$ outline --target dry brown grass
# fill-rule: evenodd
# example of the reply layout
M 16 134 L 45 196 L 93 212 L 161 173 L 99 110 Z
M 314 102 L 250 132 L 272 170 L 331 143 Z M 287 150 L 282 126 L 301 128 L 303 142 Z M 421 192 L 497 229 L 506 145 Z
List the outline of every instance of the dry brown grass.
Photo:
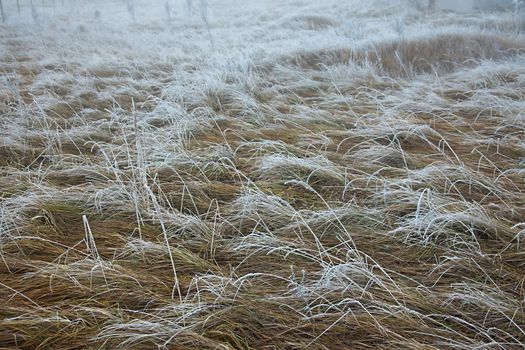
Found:
M 495 60 L 507 58 L 517 55 L 525 48 L 522 42 L 492 34 L 476 34 L 442 33 L 432 37 L 410 38 L 381 43 L 365 48 L 356 49 L 348 48 L 324 50 L 316 52 L 299 52 L 291 57 L 285 57 L 284 60 L 304 69 L 322 69 L 326 66 L 348 64 L 348 63 L 376 65 L 382 73 L 395 77 L 405 77 L 425 73 L 447 73 L 461 68 L 474 66 L 481 60 Z
M 411 36 L 364 47 L 299 51 L 271 60 L 251 60 L 246 71 L 214 66 L 197 73 L 187 67 L 203 62 L 186 58 L 186 66 L 146 63 L 124 69 L 69 64 L 66 71 L 59 59 L 44 66 L 31 52 L 31 36 L 7 43 L 12 55 L 0 60 L 21 83 L 0 101 L 2 143 L 0 147 L 0 301 L 0 349 L 320 349 L 522 349 L 525 342 L 525 204 L 523 100 L 525 93 L 524 45 L 519 36 L 502 35 L 504 28 L 490 29 L 480 34 L 442 33 L 427 37 Z M 318 14 L 288 17 L 287 27 L 317 33 L 338 29 L 339 22 Z M 209 85 L 198 80 L 209 71 L 214 74 Z

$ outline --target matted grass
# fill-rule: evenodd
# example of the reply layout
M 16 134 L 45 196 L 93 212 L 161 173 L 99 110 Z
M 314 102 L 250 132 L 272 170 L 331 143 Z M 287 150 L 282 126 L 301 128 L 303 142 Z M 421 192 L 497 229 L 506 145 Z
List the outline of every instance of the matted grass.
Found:
M 164 2 L 135 1 L 133 18 L 120 1 L 77 3 L 23 9 L 0 27 L 0 320 L 0 348 L 5 349 L 440 349 L 523 349 L 525 336 L 525 45 L 518 13 L 420 13 L 397 2 L 325 1 L 287 1 L 246 2 L 232 0 L 209 3 L 207 22 L 213 41 L 195 6 L 172 5 L 167 16 Z M 7 14 L 17 13 L 15 4 L 6 5 Z

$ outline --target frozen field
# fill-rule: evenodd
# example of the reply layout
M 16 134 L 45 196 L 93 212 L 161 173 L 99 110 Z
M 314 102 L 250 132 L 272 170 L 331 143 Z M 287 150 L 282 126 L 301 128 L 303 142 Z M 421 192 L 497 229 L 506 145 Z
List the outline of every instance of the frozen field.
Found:
M 0 349 L 160 349 L 183 350 L 220 349 L 270 350 L 315 349 L 323 350 L 376 349 L 496 349 L 523 350 L 525 341 L 525 12 L 517 10 L 426 11 L 417 1 L 297 0 L 120 1 L 44 0 L 3 0 L 4 22 L 0 24 Z

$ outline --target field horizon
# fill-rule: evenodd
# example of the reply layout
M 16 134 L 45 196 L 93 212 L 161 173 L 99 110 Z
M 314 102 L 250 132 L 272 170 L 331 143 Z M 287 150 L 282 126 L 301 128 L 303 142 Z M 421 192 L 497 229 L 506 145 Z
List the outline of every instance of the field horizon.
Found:
M 429 11 L 422 1 L 351 0 L 179 1 L 4 1 L 0 43 L 0 349 L 241 349 L 245 350 L 452 349 L 525 349 L 525 14 L 516 0 L 512 8 Z

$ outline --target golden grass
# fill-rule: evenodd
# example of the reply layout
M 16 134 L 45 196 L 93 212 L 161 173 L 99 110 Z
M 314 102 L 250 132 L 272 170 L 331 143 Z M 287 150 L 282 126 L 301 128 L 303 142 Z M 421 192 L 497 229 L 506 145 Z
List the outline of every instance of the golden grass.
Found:
M 356 49 L 348 48 L 323 50 L 316 52 L 299 52 L 294 56 L 283 59 L 304 69 L 321 69 L 325 66 L 338 65 L 351 63 L 376 65 L 382 73 L 395 77 L 404 77 L 422 73 L 449 72 L 467 66 L 475 66 L 478 61 L 486 59 L 491 60 L 497 60 L 518 54 L 525 48 L 522 42 L 492 34 L 475 34 L 441 33 L 429 38 L 409 38 L 380 43 L 363 49 Z
M 192 86 L 190 95 L 175 96 L 168 83 L 157 86 L 146 79 L 149 68 L 155 78 L 169 76 L 172 66 L 140 66 L 133 72 L 71 66 L 67 74 L 80 81 L 89 75 L 88 91 L 77 92 L 74 85 L 49 84 L 32 91 L 34 75 L 58 73 L 60 64 L 41 67 L 36 58 L 24 55 L 23 37 L 9 61 L 25 80 L 18 94 L 0 100 L 4 141 L 0 146 L 0 301 L 0 349 L 335 349 L 522 349 L 525 342 L 525 223 L 524 135 L 522 102 L 525 91 L 521 38 L 501 35 L 500 29 L 478 34 L 438 34 L 428 38 L 410 37 L 367 47 L 302 51 L 270 62 L 251 62 L 255 70 L 236 79 L 252 78 L 249 88 L 223 73 L 216 88 Z M 300 16 L 290 26 L 318 32 L 338 27 L 338 23 L 322 16 Z M 119 91 L 108 97 L 110 90 L 129 85 L 132 76 L 135 80 L 129 94 Z M 487 65 L 482 75 L 478 65 Z

